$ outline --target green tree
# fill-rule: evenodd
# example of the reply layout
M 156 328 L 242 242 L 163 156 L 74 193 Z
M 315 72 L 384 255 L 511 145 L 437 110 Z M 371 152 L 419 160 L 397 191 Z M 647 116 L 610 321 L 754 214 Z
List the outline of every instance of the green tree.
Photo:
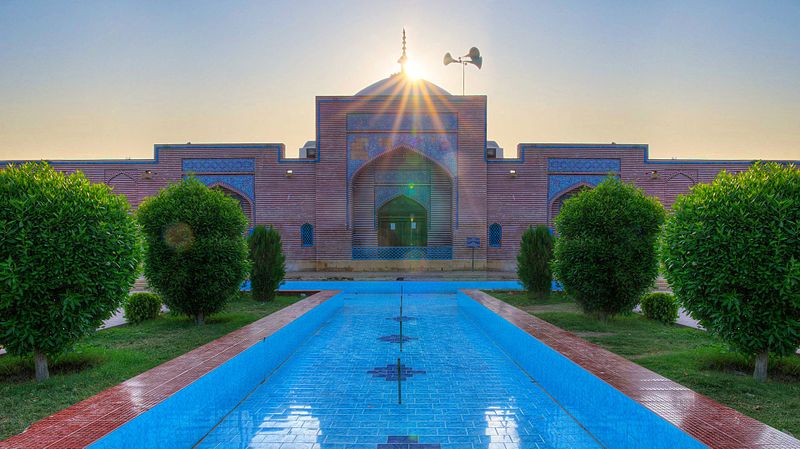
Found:
M 136 278 L 141 252 L 137 226 L 124 196 L 114 194 L 105 184 L 92 184 L 80 171 L 67 176 L 42 163 L 29 163 L 21 166 L 9 166 L 0 173 L 0 342 L 12 355 L 34 354 L 36 379 L 41 382 L 49 377 L 48 358 L 67 349 L 83 336 L 93 331 L 118 308 L 123 305 Z
M 271 226 L 258 225 L 254 229 L 248 240 L 252 265 L 250 280 L 253 298 L 259 301 L 269 301 L 274 299 L 278 287 L 282 284 L 285 273 L 285 259 L 282 249 L 280 233 Z
M 665 217 L 665 212 L 658 200 L 647 196 L 639 189 L 614 177 L 608 177 L 592 190 L 586 189 L 565 201 L 555 223 L 558 237 L 555 241 L 553 271 L 565 290 L 586 313 L 592 314 L 605 321 L 611 316 L 631 311 L 641 297 L 653 284 L 658 274 L 658 262 L 656 248 L 656 241 Z
M 553 255 L 554 240 L 549 228 L 543 225 L 530 227 L 522 234 L 520 249 L 517 259 L 517 271 L 518 277 L 528 292 L 541 298 L 545 297 L 551 291 L 553 276 L 550 265 Z
M 158 195 L 146 199 L 139 207 L 137 215 L 145 236 L 145 275 L 151 288 L 160 294 L 165 304 L 173 311 L 193 317 L 197 324 L 204 324 L 205 317 L 223 309 L 227 302 L 237 294 L 248 270 L 247 245 L 244 236 L 247 220 L 236 200 L 215 189 L 210 189 L 196 178 L 188 177 L 161 190 Z
M 694 187 L 690 194 L 678 197 L 666 226 L 662 246 L 662 256 L 666 271 L 666 277 L 680 302 L 706 329 L 718 335 L 740 352 L 755 356 L 754 378 L 762 381 L 766 379 L 769 354 L 785 355 L 793 353 L 800 344 L 800 171 L 797 166 L 757 163 L 744 173 L 734 175 L 722 171 L 711 184 L 701 184 Z

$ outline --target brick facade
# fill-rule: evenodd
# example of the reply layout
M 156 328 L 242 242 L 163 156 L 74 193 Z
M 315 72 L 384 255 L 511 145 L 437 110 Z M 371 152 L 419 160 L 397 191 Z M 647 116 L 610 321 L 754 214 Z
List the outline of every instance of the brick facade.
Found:
M 471 268 L 473 249 L 467 247 L 467 238 L 480 238 L 480 246 L 474 250 L 476 269 L 513 270 L 521 234 L 529 225 L 551 224 L 564 199 L 584 186 L 593 186 L 609 173 L 632 182 L 670 207 L 678 194 L 686 193 L 693 184 L 711 181 L 720 170 L 743 171 L 752 161 L 689 161 L 649 159 L 647 145 L 589 144 L 519 144 L 517 160 L 486 158 L 486 96 L 454 96 L 432 88 L 436 95 L 366 95 L 317 97 L 316 157 L 296 159 L 285 158 L 283 144 L 210 144 L 156 145 L 153 160 L 50 161 L 55 168 L 67 172 L 82 170 L 92 181 L 107 183 L 126 196 L 134 208 L 146 197 L 191 172 L 208 185 L 222 188 L 239 200 L 252 224 L 272 224 L 281 232 L 290 270 L 454 270 Z M 392 162 L 407 153 L 424 159 L 427 169 L 437 174 L 430 195 L 419 202 L 437 208 L 437 216 L 450 214 L 449 230 L 435 229 L 432 235 L 453 241 L 446 258 L 416 257 L 411 260 L 354 260 L 354 228 L 370 221 L 364 216 L 376 196 L 393 194 L 361 179 L 377 167 L 385 174 L 387 163 L 374 163 L 380 158 Z M 497 223 L 503 231 L 499 245 L 488 245 L 489 225 Z M 301 225 L 313 225 L 313 246 L 301 242 Z M 356 247 L 365 239 L 356 235 Z M 367 228 L 360 235 L 372 235 Z

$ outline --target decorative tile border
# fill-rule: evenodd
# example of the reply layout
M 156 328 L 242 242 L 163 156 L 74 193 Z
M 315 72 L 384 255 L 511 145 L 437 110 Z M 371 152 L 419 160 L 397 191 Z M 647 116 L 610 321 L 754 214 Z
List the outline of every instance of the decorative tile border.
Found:
M 236 159 L 232 158 L 213 158 L 211 159 L 182 159 L 182 168 L 184 172 L 205 173 L 232 172 L 255 172 L 255 159 L 249 158 Z
M 617 355 L 478 290 L 462 290 L 463 293 L 561 354 L 643 406 L 698 440 L 714 449 L 800 449 L 800 441 L 771 427 L 706 397 Z
M 594 159 L 572 158 L 550 158 L 548 161 L 548 171 L 553 172 L 582 173 L 582 172 L 591 173 L 607 173 L 612 172 L 616 173 L 620 172 L 620 159 Z
M 298 318 L 339 293 L 339 290 L 324 290 L 289 306 L 154 368 L 48 417 L 34 423 L 22 433 L 0 442 L 0 449 L 70 449 L 85 448 L 140 415 L 166 400 L 172 395 L 259 342 L 280 330 Z
M 454 113 L 426 114 L 391 114 L 351 113 L 347 115 L 347 131 L 422 131 L 457 130 L 458 126 L 458 116 Z

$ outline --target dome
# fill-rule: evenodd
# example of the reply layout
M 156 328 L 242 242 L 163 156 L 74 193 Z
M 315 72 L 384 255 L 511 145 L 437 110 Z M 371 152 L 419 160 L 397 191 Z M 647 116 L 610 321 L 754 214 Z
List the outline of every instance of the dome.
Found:
M 401 72 L 376 82 L 357 92 L 355 96 L 376 95 L 383 95 L 387 96 L 402 95 L 411 95 L 448 96 L 452 95 L 444 89 L 432 83 L 422 79 L 412 79 Z

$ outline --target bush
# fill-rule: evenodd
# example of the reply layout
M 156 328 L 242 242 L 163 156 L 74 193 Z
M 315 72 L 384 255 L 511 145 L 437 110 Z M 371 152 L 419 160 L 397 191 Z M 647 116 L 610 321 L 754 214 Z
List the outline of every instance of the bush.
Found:
M 128 322 L 133 324 L 137 324 L 147 320 L 151 320 L 157 318 L 160 313 L 162 306 L 161 298 L 157 294 L 151 293 L 141 292 L 139 293 L 134 293 L 130 295 L 124 309 L 125 313 L 125 317 Z
M 34 354 L 37 381 L 48 379 L 47 356 L 57 354 L 71 347 L 79 338 L 93 331 L 123 303 L 137 276 L 141 249 L 136 222 L 129 213 L 129 206 L 124 196 L 114 195 L 109 187 L 103 184 L 93 184 L 80 172 L 68 175 L 56 171 L 47 164 L 31 163 L 20 166 L 10 166 L 0 172 L 0 342 L 12 355 Z
M 145 275 L 151 288 L 157 292 L 171 311 L 194 317 L 196 324 L 203 324 L 206 316 L 222 310 L 228 301 L 237 294 L 248 270 L 247 247 L 244 237 L 247 221 L 237 201 L 214 189 L 210 189 L 195 178 L 189 177 L 164 189 L 158 195 L 147 199 L 140 205 L 137 215 L 143 229 L 146 243 L 145 262 Z
M 530 226 L 523 234 L 521 240 L 520 251 L 517 258 L 517 273 L 520 280 L 529 293 L 543 297 L 551 291 L 553 277 L 550 265 L 553 255 L 553 239 L 550 229 L 546 226 L 541 225 L 534 228 Z
M 666 277 L 683 306 L 708 330 L 718 335 L 744 354 L 756 355 L 755 379 L 766 380 L 769 354 L 786 355 L 793 353 L 800 344 L 800 171 L 795 165 L 765 164 L 759 163 L 737 176 L 722 171 L 711 184 L 701 184 L 694 187 L 689 195 L 678 197 L 665 229 L 662 251 Z
M 657 292 L 644 295 L 640 302 L 642 313 L 646 318 L 668 324 L 674 323 L 678 317 L 679 306 L 673 295 L 666 293 Z
M 264 302 L 274 299 L 277 288 L 282 284 L 285 273 L 285 258 L 282 251 L 281 237 L 278 231 L 271 226 L 257 225 L 248 239 L 252 267 L 250 279 L 253 299 Z
M 631 311 L 641 297 L 653 284 L 658 272 L 658 261 L 656 255 L 656 241 L 664 216 L 664 211 L 657 199 L 645 196 L 642 191 L 613 177 L 608 177 L 594 189 L 582 191 L 565 201 L 556 221 L 557 238 L 554 249 L 553 271 L 565 290 L 586 313 L 593 314 L 604 320 L 613 315 Z

